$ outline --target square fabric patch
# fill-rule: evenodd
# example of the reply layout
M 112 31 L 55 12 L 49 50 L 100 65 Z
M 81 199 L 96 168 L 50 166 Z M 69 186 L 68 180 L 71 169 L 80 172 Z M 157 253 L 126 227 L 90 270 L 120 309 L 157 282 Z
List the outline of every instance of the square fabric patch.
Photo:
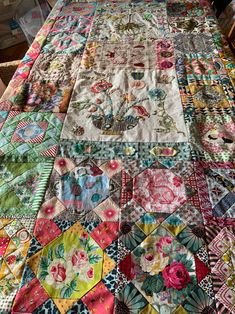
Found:
M 169 31 L 165 9 L 165 5 L 158 3 L 147 3 L 143 6 L 140 2 L 132 5 L 116 3 L 107 3 L 102 5 L 98 6 L 94 19 L 92 28 L 89 36 L 89 40 L 98 40 L 116 42 L 141 41 L 162 38 L 164 38 L 169 35 Z
M 209 109 L 211 110 L 227 108 L 231 107 L 226 97 L 227 96 L 224 91 L 223 88 L 225 86 L 215 85 L 205 85 L 207 84 L 200 85 L 194 84 L 190 84 L 189 87 L 193 100 L 194 106 L 198 109 Z
M 80 71 L 64 124 L 61 139 L 67 139 L 102 141 L 139 142 L 180 142 L 187 141 L 186 131 L 183 116 L 182 106 L 174 71 L 170 72 L 143 71 L 119 70 L 114 69 L 112 72 L 107 70 L 100 73 L 96 71 Z
M 72 54 L 77 54 L 81 55 L 84 49 L 86 38 L 81 35 L 78 33 L 63 32 L 59 32 L 57 33 L 51 33 L 49 34 L 45 43 L 42 50 L 44 54 L 45 53 L 52 52 L 56 54 L 65 54 L 63 53 Z
M 35 83 L 38 81 L 45 81 L 57 83 L 59 82 L 61 86 L 66 85 L 64 86 L 71 84 L 76 78 L 77 74 L 77 70 L 80 64 L 81 57 L 69 54 L 59 55 L 54 54 L 49 52 L 49 53 L 40 54 L 36 60 L 29 75 L 28 80 L 30 82 Z
M 19 163 L 5 162 L 0 164 L 0 172 L 1 176 L 0 183 L 0 217 L 28 217 L 35 216 L 40 205 L 50 173 L 52 166 L 52 162 L 33 163 Z
M 216 307 L 218 312 L 233 313 L 235 310 L 234 302 L 233 302 L 235 295 L 233 287 L 234 279 L 234 268 L 233 264 L 234 248 L 234 243 L 235 239 L 234 230 L 232 226 L 226 226 L 221 223 L 220 225 L 216 224 L 208 224 L 206 227 L 206 231 L 208 246 L 209 264 L 211 269 L 213 284 L 216 287 L 215 292 L 215 297 Z
M 18 91 L 17 91 L 11 96 L 7 99 L 0 103 L 0 107 L 5 110 L 32 112 L 32 111 L 49 112 L 59 112 L 66 113 L 68 105 L 71 95 L 74 83 L 74 81 L 68 82 L 66 83 L 58 81 L 47 81 L 43 79 L 37 79 L 37 73 L 35 77 L 31 75 L 29 80 L 22 84 Z M 45 79 L 48 73 L 46 70 Z M 43 73 L 43 69 L 41 72 Z
M 68 214 L 73 213 L 77 215 L 81 215 L 85 220 L 97 215 L 102 219 L 108 221 L 116 221 L 120 208 L 112 202 L 114 201 L 108 198 L 118 188 L 117 183 L 112 181 L 109 176 L 106 169 L 103 172 L 102 168 L 97 167 L 96 164 L 87 160 L 82 163 L 80 159 L 74 160 L 66 158 L 56 158 L 54 165 L 54 170 L 51 176 L 48 189 L 45 196 L 46 200 L 45 204 L 42 205 L 40 217 L 49 217 L 53 215 L 53 217 L 59 213 L 66 213 L 66 209 L 69 210 Z M 121 164 L 117 161 L 115 164 L 120 173 L 121 168 Z M 112 165 L 110 165 L 110 173 L 112 173 Z M 98 205 L 104 201 L 103 207 Z
M 43 140 L 48 124 L 49 123 L 45 122 L 34 123 L 31 121 L 26 121 L 22 122 L 19 122 L 15 131 L 12 137 L 12 142 L 18 142 L 37 143 L 41 143 Z
M 206 22 L 204 18 L 200 17 L 182 17 L 178 16 L 180 17 L 169 17 L 168 20 L 169 25 L 171 33 L 183 33 L 188 34 L 209 33 L 210 28 L 209 27 Z
M 198 189 L 202 204 L 203 209 L 203 213 L 208 220 L 214 220 L 223 223 L 224 221 L 231 222 L 235 219 L 235 195 L 234 191 L 235 183 L 235 171 L 234 166 L 231 162 L 223 163 L 208 163 L 197 162 L 195 165 L 196 172 L 198 185 L 199 189 Z
M 174 45 L 176 50 L 185 54 L 190 53 L 212 53 L 215 48 L 212 37 L 210 33 L 204 33 L 202 34 L 197 34 L 199 35 L 193 34 L 194 35 L 179 34 L 175 35 L 173 41 L 174 39 Z
M 103 46 L 103 42 L 87 42 L 86 48 L 82 57 L 81 66 L 86 69 L 95 68 L 129 68 L 138 70 L 145 69 L 156 69 L 165 70 L 174 68 L 174 60 L 173 45 L 171 41 L 163 39 L 161 40 L 155 40 L 142 42 L 124 43 L 107 43 Z
M 20 283 L 29 246 L 31 237 L 32 227 L 34 223 L 34 220 L 28 219 L 12 219 L 0 218 L 0 308 L 2 313 L 9 313 L 11 309 L 12 302 L 20 285 Z
M 197 3 L 185 2 L 179 2 L 171 1 L 167 3 L 167 15 L 170 17 L 195 17 L 203 17 L 205 14 L 206 9 L 203 8 L 203 6 L 198 6 L 198 4 Z
M 22 113 L 12 111 L 8 116 L 3 126 L 0 136 L 0 155 L 5 156 L 3 155 L 10 156 L 21 157 L 27 154 L 30 158 L 42 156 L 49 157 L 55 156 L 57 150 L 60 133 L 65 115 L 57 113 L 54 114 L 50 113 L 28 113 L 24 112 Z
M 81 55 L 83 52 L 87 37 L 89 33 L 91 25 L 92 25 L 93 17 L 96 7 L 96 3 L 85 3 L 73 2 L 65 4 L 63 7 L 53 26 L 51 31 L 44 44 L 42 50 L 44 53 L 65 54 L 72 54 Z M 60 30 L 63 29 L 63 32 Z
M 202 80 L 206 81 L 209 80 L 217 80 L 220 78 L 217 71 L 216 67 L 213 61 L 212 55 L 208 54 L 200 53 L 195 54 L 189 53 L 191 54 L 188 54 L 184 57 L 185 69 L 188 81 L 193 81 L 191 82 Z
M 228 110 L 227 113 L 220 116 L 212 113 L 207 113 L 206 115 L 200 114 L 196 115 L 195 120 L 189 126 L 189 130 L 191 134 L 191 145 L 196 158 L 201 158 L 205 159 L 209 161 L 228 161 L 234 159 L 235 145 L 234 137 L 235 127 L 235 122 L 233 116 L 228 114 L 232 111 Z

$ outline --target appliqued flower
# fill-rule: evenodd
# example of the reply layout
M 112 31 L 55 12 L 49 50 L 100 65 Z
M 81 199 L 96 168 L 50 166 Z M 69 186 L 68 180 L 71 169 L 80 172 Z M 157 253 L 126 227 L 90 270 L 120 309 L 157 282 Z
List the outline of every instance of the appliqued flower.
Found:
M 132 88 L 137 89 L 143 89 L 146 85 L 143 81 L 139 80 L 134 80 L 136 81 L 133 81 L 130 85 Z
M 173 65 L 173 63 L 169 61 L 164 61 L 162 62 L 161 63 L 161 67 L 164 69 L 168 69 L 172 67 Z
M 91 112 L 92 113 L 97 111 L 99 109 L 95 106 L 90 106 L 88 110 L 88 112 Z
M 133 94 L 129 93 L 130 94 L 125 94 L 123 95 L 123 99 L 128 102 L 132 102 L 132 101 L 136 100 L 136 98 Z
M 113 86 L 112 84 L 104 80 L 102 80 L 98 82 L 91 86 L 91 91 L 94 93 L 99 93 L 103 92 L 107 90 Z
M 153 88 L 155 89 L 152 89 L 148 92 L 150 99 L 155 100 L 159 100 L 157 101 L 164 100 L 166 98 L 166 94 L 164 90 L 157 88 Z
M 101 104 L 103 101 L 102 100 L 98 98 L 97 100 L 96 98 L 96 104 Z

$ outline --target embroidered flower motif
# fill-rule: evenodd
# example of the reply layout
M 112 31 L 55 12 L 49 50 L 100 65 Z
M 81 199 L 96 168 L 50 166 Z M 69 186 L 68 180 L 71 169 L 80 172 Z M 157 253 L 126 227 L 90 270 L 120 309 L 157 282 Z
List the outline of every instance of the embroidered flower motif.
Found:
M 84 134 L 85 133 L 85 129 L 81 126 L 74 126 L 72 130 L 73 130 L 73 132 L 76 136 L 80 136 Z
M 132 72 L 131 75 L 132 76 L 134 80 L 139 81 L 144 77 L 144 72 Z
M 171 288 L 179 290 L 181 290 L 186 287 L 191 280 L 188 272 L 186 268 L 183 263 L 179 262 L 173 262 L 172 264 L 168 266 L 162 271 L 162 275 L 164 280 L 164 283 L 167 288 Z
M 92 86 L 91 87 L 91 91 L 94 93 L 100 93 L 105 91 L 113 86 L 112 84 L 104 80 L 102 80 L 96 83 Z
M 128 102 L 132 102 L 132 101 L 136 100 L 136 98 L 133 94 L 129 93 L 123 95 L 123 99 Z
M 141 118 L 144 119 L 144 117 L 150 117 L 150 113 L 142 106 L 135 105 L 134 107 L 133 105 L 133 109 L 135 109 Z

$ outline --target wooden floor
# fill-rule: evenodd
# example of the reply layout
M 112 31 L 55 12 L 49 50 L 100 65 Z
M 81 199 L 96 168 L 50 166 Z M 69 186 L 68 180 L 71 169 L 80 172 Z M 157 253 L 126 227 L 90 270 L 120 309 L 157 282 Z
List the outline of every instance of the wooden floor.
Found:
M 27 42 L 26 41 L 24 42 L 11 47 L 1 50 L 0 51 L 0 63 L 12 61 L 22 59 L 24 56 L 29 47 L 28 46 Z

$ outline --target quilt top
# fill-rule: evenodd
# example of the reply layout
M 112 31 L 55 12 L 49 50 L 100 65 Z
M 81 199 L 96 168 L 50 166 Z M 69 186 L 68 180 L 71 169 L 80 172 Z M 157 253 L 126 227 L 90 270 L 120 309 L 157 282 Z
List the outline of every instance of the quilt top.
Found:
M 22 61 L 0 102 L 0 314 L 35 314 L 138 314 L 224 314 L 235 313 L 235 265 L 234 244 L 235 176 L 234 163 L 235 141 L 234 95 L 235 64 L 227 43 L 221 34 L 209 2 L 205 0 L 173 0 L 95 1 L 59 0 Z

